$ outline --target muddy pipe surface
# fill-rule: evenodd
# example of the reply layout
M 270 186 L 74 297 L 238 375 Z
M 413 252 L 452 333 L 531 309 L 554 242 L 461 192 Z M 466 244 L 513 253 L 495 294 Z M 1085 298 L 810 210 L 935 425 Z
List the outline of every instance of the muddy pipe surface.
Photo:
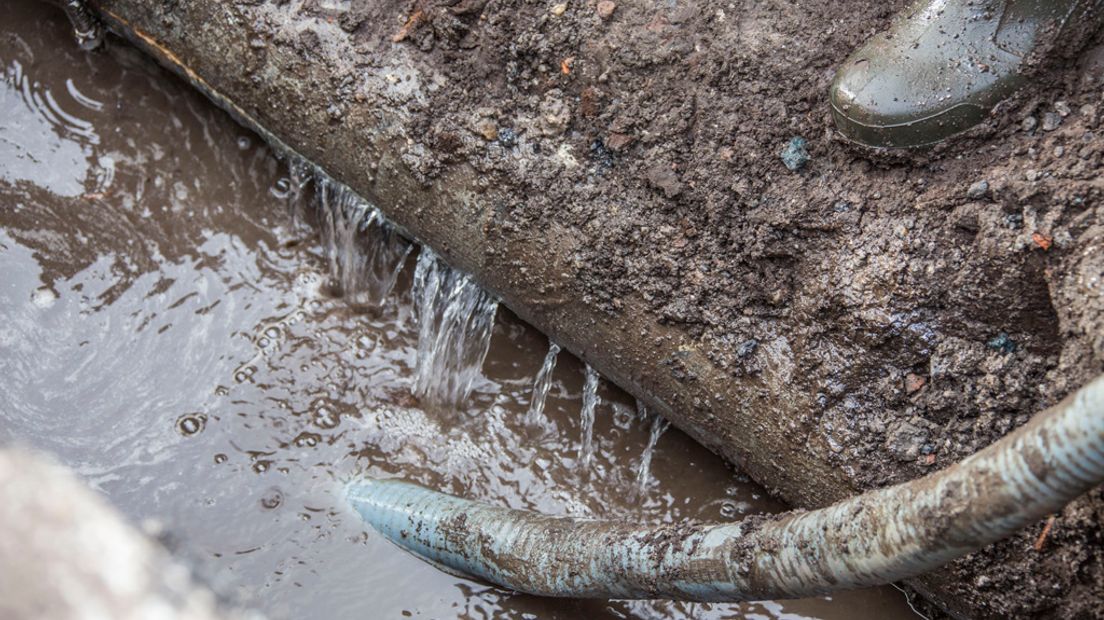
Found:
M 922 574 L 1004 537 L 1049 514 L 1104 480 L 1104 380 L 1103 376 L 995 444 L 957 464 L 923 478 L 849 499 L 827 508 L 767 520 L 721 524 L 686 524 L 643 527 L 636 524 L 556 517 L 483 505 L 398 481 L 369 481 L 349 486 L 348 500 L 367 522 L 390 540 L 432 563 L 526 593 L 549 596 L 617 598 L 669 598 L 709 602 L 725 602 L 813 596 L 853 588 L 881 585 Z
M 107 26 L 159 60 L 278 148 L 317 164 L 375 204 L 396 224 L 495 294 L 514 312 L 795 507 L 816 508 L 942 467 L 974 452 L 1104 369 L 1104 299 L 1092 288 L 1099 279 L 1104 228 L 1095 225 L 1099 150 L 1093 140 L 1059 186 L 1019 153 L 1035 152 L 1034 133 L 1004 137 L 998 157 L 982 148 L 931 166 L 876 167 L 833 144 L 809 102 L 828 87 L 816 81 L 871 29 L 868 13 L 887 12 L 879 2 L 857 11 L 828 2 L 793 3 L 784 11 L 752 10 L 751 22 L 723 17 L 711 3 L 690 2 L 670 8 L 625 0 L 607 22 L 578 7 L 556 17 L 538 2 L 430 3 L 411 14 L 408 2 L 293 2 L 89 0 Z M 1028 532 L 909 583 L 947 610 L 961 617 L 1077 615 L 1104 608 L 1104 561 L 1094 541 L 1104 502 L 1096 490 L 1066 510 L 1044 553 L 1035 552 Z M 796 127 L 809 139 L 814 161 L 801 175 L 785 173 L 775 151 Z M 1091 134 L 1096 115 L 1071 115 L 1051 137 Z M 961 199 L 981 172 L 991 180 L 985 204 Z M 809 39 L 830 12 L 843 37 Z M 1039 204 L 1070 205 L 1044 217 Z

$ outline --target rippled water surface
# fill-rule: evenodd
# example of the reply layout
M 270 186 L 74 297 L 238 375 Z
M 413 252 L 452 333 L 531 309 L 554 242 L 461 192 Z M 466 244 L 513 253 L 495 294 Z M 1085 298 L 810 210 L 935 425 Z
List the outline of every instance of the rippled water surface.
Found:
M 351 285 L 331 269 L 333 224 L 316 215 L 290 216 L 295 201 L 288 170 L 267 147 L 186 87 L 120 43 L 90 55 L 76 49 L 62 20 L 45 6 L 21 0 L 0 4 L 0 376 L 0 441 L 27 443 L 55 454 L 136 521 L 157 520 L 170 535 L 171 543 L 218 590 L 275 618 L 506 617 L 551 618 L 605 617 L 912 618 L 902 594 L 886 588 L 824 599 L 728 606 L 553 600 L 517 595 L 440 573 L 367 532 L 338 496 L 343 483 L 360 476 L 399 477 L 485 501 L 551 512 L 660 521 L 733 518 L 780 506 L 674 428 L 666 432 L 622 392 L 599 380 L 592 420 L 581 416 L 586 368 L 563 352 L 548 378 L 543 409 L 528 414 L 538 372 L 549 351 L 548 339 L 499 308 L 488 354 L 461 408 L 432 406 L 413 396 L 419 327 L 411 292 L 418 250 L 393 249 L 388 256 L 405 263 L 392 293 L 378 309 L 338 295 Z M 650 465 L 640 465 L 651 437 L 656 442 Z M 449 390 L 465 390 L 466 374 Z

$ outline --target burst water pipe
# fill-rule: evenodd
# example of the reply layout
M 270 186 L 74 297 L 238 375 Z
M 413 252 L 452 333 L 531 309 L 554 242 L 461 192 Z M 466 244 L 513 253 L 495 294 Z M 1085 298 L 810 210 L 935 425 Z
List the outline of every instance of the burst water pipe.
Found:
M 666 598 L 712 602 L 806 597 L 839 590 L 884 584 L 916 576 L 998 540 L 1054 512 L 1104 480 L 1104 379 L 1103 375 L 999 441 L 956 464 L 916 480 L 856 496 L 825 508 L 723 524 L 680 524 L 647 527 L 629 523 L 550 516 L 480 504 L 393 480 L 352 483 L 347 489 L 349 502 L 370 525 L 395 543 L 440 567 L 534 595 L 599 598 Z

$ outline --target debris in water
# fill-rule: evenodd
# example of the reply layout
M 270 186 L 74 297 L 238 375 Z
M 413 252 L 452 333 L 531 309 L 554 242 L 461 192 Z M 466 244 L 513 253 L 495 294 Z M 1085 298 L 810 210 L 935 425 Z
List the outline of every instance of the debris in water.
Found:
M 542 420 L 546 398 L 550 388 L 554 369 L 556 365 L 558 355 L 561 349 L 556 343 L 551 342 L 543 363 L 536 377 L 529 408 L 526 415 L 525 423 L 530 426 L 536 425 Z
M 469 397 L 475 378 L 481 374 L 483 362 L 488 352 L 498 302 L 467 276 L 449 267 L 430 249 L 423 247 L 419 256 L 415 273 L 413 296 L 417 311 L 419 326 L 415 379 L 412 393 L 432 405 L 443 407 L 459 407 Z
M 785 166 L 792 171 L 797 171 L 803 168 L 808 162 L 810 158 L 806 148 L 806 139 L 796 136 L 791 138 L 780 154 L 780 156 Z
M 593 430 L 595 418 L 595 412 L 599 399 L 597 392 L 599 381 L 599 374 L 587 363 L 585 370 L 585 380 L 583 394 L 583 401 L 581 413 L 582 423 L 582 440 L 579 453 L 579 462 L 584 471 L 588 468 L 593 456 Z
M 656 445 L 659 439 L 670 426 L 670 422 L 658 414 L 653 414 L 651 419 L 649 439 L 641 458 L 636 475 L 637 487 L 638 492 L 643 493 L 646 489 L 650 480 L 650 469 Z M 645 407 L 638 403 L 638 408 L 643 414 L 643 419 L 648 420 L 649 413 Z

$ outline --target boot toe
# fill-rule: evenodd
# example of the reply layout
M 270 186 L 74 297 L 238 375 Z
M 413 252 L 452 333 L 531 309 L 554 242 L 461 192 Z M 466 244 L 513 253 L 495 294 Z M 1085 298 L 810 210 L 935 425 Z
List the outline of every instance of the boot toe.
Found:
M 946 74 L 955 69 L 951 67 L 895 67 L 860 57 L 848 62 L 838 75 L 830 90 L 830 101 L 835 122 L 841 133 L 850 140 L 869 146 L 906 148 L 929 145 L 965 130 L 984 120 L 990 109 L 982 103 L 986 91 L 991 88 L 993 79 L 970 71 L 959 71 L 949 81 Z M 943 85 L 952 80 L 956 81 L 956 88 Z

